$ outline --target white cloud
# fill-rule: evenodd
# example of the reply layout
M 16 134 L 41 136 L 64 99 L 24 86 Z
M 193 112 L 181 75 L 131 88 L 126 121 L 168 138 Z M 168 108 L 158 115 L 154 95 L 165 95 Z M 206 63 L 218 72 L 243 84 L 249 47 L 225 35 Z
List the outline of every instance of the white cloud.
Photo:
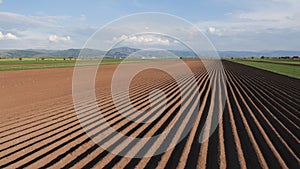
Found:
M 209 27 L 207 30 L 208 33 L 214 35 L 218 35 L 219 36 L 223 35 L 223 32 L 225 31 L 215 28 L 217 27 Z
M 29 48 L 46 49 L 60 49 L 77 48 L 81 48 L 85 41 L 96 31 L 98 27 L 91 25 L 87 24 L 80 20 L 80 17 L 60 16 L 56 16 L 36 15 L 32 16 L 9 12 L 0 12 L 0 31 L 3 33 L 10 33 L 13 35 L 17 35 L 18 41 L 11 42 L 5 41 L 0 41 L 0 49 L 25 49 Z M 9 35 L 10 39 L 14 36 Z M 50 35 L 54 35 L 50 39 Z
M 11 39 L 15 40 L 18 39 L 17 36 L 11 33 L 7 33 L 6 36 L 7 39 Z
M 203 32 L 207 34 L 210 39 L 218 50 L 299 50 L 300 18 L 300 4 L 299 0 L 267 0 L 263 1 L 259 0 L 247 1 L 226 0 L 227 2 L 235 5 L 236 6 L 242 6 L 243 9 L 229 12 L 231 13 L 224 14 L 224 19 L 220 20 L 200 22 L 196 24 Z
M 19 38 L 17 36 L 11 33 L 3 34 L 1 31 L 0 33 L 0 40 L 16 40 Z
M 254 0 L 250 1 L 244 0 L 238 2 L 235 0 L 226 0 L 227 2 L 232 4 L 235 6 L 241 6 L 241 9 L 225 14 L 225 19 L 220 20 L 200 22 L 196 24 L 204 33 L 206 33 L 212 42 L 218 50 L 251 50 L 255 51 L 260 50 L 299 50 L 299 46 L 300 42 L 299 38 L 300 32 L 300 0 Z
M 35 20 L 33 21 L 38 21 L 48 24 L 54 23 L 52 24 L 58 24 L 59 26 L 60 21 L 64 21 L 68 19 L 72 19 L 71 18 L 70 16 L 47 16 L 41 15 L 43 16 L 28 16 L 29 18 Z
M 58 41 L 58 37 L 55 35 L 50 35 L 48 39 L 49 39 L 50 42 L 54 42 Z
M 216 28 L 214 27 L 209 27 L 208 30 L 208 32 L 214 34 L 216 32 Z
M 146 44 L 153 45 L 170 45 L 170 43 L 169 39 L 164 38 L 156 36 L 151 35 L 147 35 L 131 36 L 121 35 L 123 36 L 118 37 L 114 37 L 112 41 L 113 43 L 121 41 L 125 40 L 123 41 L 136 44 L 142 44 L 142 45 Z
M 59 27 L 59 26 L 58 22 L 65 17 L 59 16 L 28 16 L 15 13 L 7 12 L 0 12 L 0 18 L 1 28 L 5 29 L 14 28 L 20 29 L 31 28 L 42 27 L 55 28 Z M 55 20 L 56 22 L 53 21 Z
M 2 0 L 0 0 L 0 4 L 1 4 L 5 1 Z
M 211 21 L 201 22 L 197 24 L 201 30 L 202 29 L 207 30 L 208 33 L 215 34 L 219 31 L 224 36 L 228 35 L 232 35 L 244 33 L 262 33 L 266 32 L 269 33 L 273 30 L 281 30 L 285 29 L 287 31 L 300 31 L 300 0 L 263 0 L 265 1 L 257 0 L 247 1 L 245 0 L 237 2 L 236 0 L 226 0 L 228 4 L 229 2 L 237 6 L 242 6 L 247 9 L 237 11 L 233 11 L 225 15 L 226 19 L 215 21 Z M 217 28 L 215 29 L 209 30 L 211 26 Z M 217 35 L 221 35 L 218 32 Z
M 60 42 L 61 41 L 66 42 L 71 41 L 71 37 L 70 36 L 60 37 L 56 35 L 50 35 L 48 38 L 49 41 L 52 42 Z

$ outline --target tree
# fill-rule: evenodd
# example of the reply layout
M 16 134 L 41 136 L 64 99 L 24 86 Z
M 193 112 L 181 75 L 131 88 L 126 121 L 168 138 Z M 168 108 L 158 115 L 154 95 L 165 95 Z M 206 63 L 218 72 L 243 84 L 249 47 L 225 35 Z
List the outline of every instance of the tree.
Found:
M 261 59 L 264 59 L 265 57 L 266 56 L 261 56 Z

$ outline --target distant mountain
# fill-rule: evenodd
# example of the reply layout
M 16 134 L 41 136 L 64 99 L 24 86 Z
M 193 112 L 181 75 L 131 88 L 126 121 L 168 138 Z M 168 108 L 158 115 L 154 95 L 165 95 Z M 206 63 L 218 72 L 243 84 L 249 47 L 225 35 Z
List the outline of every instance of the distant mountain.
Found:
M 220 51 L 218 52 L 220 57 L 224 58 L 228 58 L 233 57 L 233 58 L 240 57 L 259 57 L 263 56 L 268 57 L 273 57 L 290 56 L 300 56 L 300 51 L 285 51 L 282 50 L 278 51 L 261 51 L 257 52 L 245 51 Z
M 127 47 L 121 47 L 117 48 L 114 48 L 108 51 L 106 54 L 107 57 L 115 57 L 119 58 L 122 57 L 126 57 L 135 52 L 139 51 L 140 49 L 131 48 Z
M 23 50 L 1 50 L 0 53 L 0 57 L 3 58 L 18 57 L 24 58 L 31 57 L 37 57 L 44 56 L 44 53 L 38 52 L 39 51 Z
M 175 50 L 168 50 L 170 56 L 164 56 L 165 51 L 156 50 L 152 50 L 137 52 L 141 49 L 132 48 L 128 47 L 117 47 L 119 48 L 114 48 L 108 51 L 104 51 L 92 49 L 79 49 L 57 50 L 34 49 L 22 50 L 0 50 L 0 58 L 30 58 L 62 57 L 69 58 L 67 57 L 77 58 L 79 54 L 86 57 L 97 57 L 101 56 L 118 58 L 122 57 L 126 57 L 135 52 L 142 54 L 140 56 L 136 55 L 135 57 L 142 57 L 142 55 L 145 57 L 171 57 L 170 53 L 178 57 L 188 58 L 189 57 L 193 57 L 197 56 L 191 51 Z M 232 58 L 243 57 L 258 57 L 262 56 L 269 57 L 294 56 L 300 56 L 300 51 L 287 51 L 280 50 L 276 51 L 260 51 L 256 52 L 248 51 L 218 51 L 220 58 L 229 58 L 234 57 Z
M 197 56 L 194 52 L 190 51 L 176 50 L 169 50 L 169 52 L 170 52 L 177 56 L 178 57 L 188 58 L 192 58 Z
M 50 54 L 54 57 L 78 57 L 79 53 L 80 53 L 80 49 L 67 49 L 69 50 L 65 50 L 57 51 L 52 53 L 48 53 Z
M 69 58 L 67 57 L 77 58 L 80 53 L 80 51 L 83 56 L 96 57 L 102 56 L 106 53 L 105 51 L 90 49 L 78 49 L 58 50 L 39 50 L 30 49 L 26 50 L 0 50 L 0 58 L 40 58 L 44 57 L 45 58 L 50 57 L 54 57 Z

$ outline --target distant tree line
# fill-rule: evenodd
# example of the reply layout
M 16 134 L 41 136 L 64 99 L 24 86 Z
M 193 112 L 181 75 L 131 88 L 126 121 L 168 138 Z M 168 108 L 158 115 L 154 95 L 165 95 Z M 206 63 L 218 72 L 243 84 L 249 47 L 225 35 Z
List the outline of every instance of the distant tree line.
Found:
M 42 57 L 38 57 L 34 59 L 37 61 L 43 60 L 41 61 L 48 59 L 52 60 L 54 60 L 52 59 L 57 60 L 57 58 L 48 58 Z M 76 60 L 76 58 L 72 57 L 64 57 L 60 59 L 67 60 Z M 22 61 L 23 59 L 23 57 L 17 57 L 19 58 L 14 58 L 19 60 Z M 0 57 L 0 59 L 9 59 L 6 57 Z
M 241 57 L 241 58 L 256 59 L 254 58 L 267 59 L 287 59 L 300 60 L 300 57 L 298 56 L 287 56 L 273 57 L 267 57 L 263 55 L 259 57 L 252 56 L 250 57 Z M 234 59 L 234 57 L 231 57 L 231 59 Z
M 287 56 L 273 57 L 260 56 L 260 59 L 271 59 L 269 58 L 278 59 L 300 59 L 299 56 Z M 256 57 L 252 56 L 251 59 L 254 59 Z
M 279 57 L 279 59 L 299 59 L 299 56 L 281 56 L 283 57 Z

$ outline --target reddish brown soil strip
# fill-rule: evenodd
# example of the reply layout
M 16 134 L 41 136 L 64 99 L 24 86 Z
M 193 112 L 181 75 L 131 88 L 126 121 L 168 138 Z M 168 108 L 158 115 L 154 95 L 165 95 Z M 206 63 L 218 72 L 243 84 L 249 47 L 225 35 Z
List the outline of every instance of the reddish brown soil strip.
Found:
M 258 121 L 256 117 L 254 116 L 252 111 L 248 105 L 250 103 L 246 103 L 245 99 L 242 96 L 241 98 L 242 101 L 245 105 L 247 110 L 249 111 L 252 118 L 256 124 L 258 128 L 271 150 L 274 154 L 278 160 L 279 164 L 280 162 L 281 167 L 286 168 L 287 168 L 286 164 L 285 163 L 280 155 L 272 143 L 270 139 L 265 132 L 261 125 Z M 261 155 L 259 155 L 259 158 L 263 158 L 263 156 Z M 241 94 L 238 90 L 238 93 L 241 97 Z M 262 161 L 260 161 L 263 163 L 266 163 Z M 236 86 L 233 87 L 237 88 Z M 260 111 L 259 109 L 256 110 Z
M 234 137 L 236 145 L 237 152 L 240 165 L 241 168 L 246 168 L 246 163 L 242 148 L 240 141 L 240 139 L 238 135 L 237 129 L 233 115 L 233 110 L 232 112 L 231 104 L 230 104 L 228 96 L 227 97 L 227 102 L 229 113 L 229 114 L 231 125 L 233 132 Z

